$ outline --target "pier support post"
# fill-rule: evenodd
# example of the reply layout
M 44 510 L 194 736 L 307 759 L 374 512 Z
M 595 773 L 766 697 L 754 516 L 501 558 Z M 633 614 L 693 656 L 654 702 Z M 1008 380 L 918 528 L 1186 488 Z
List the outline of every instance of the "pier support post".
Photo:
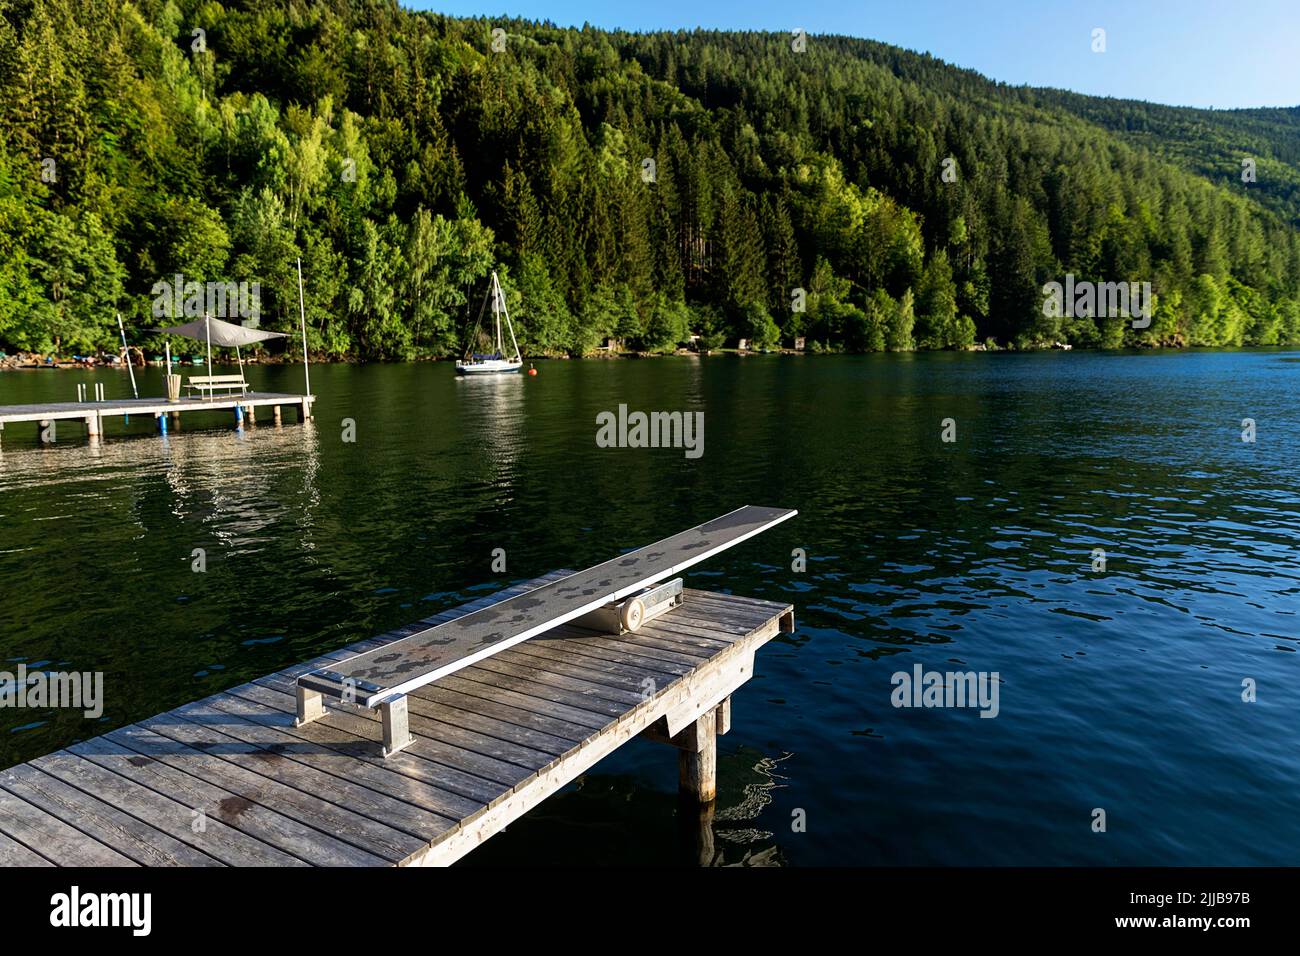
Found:
M 42 420 L 38 423 L 39 431 L 39 441 L 43 444 L 53 444 L 55 437 L 55 433 L 56 427 L 51 420 Z
M 731 699 L 729 695 L 721 701 L 714 711 L 717 736 L 722 736 L 728 733 L 731 728 Z
M 274 425 L 278 427 L 282 425 L 282 413 L 281 406 L 275 405 L 273 408 L 273 415 Z
M 242 428 L 243 424 L 243 410 L 242 406 L 236 405 L 234 408 L 235 419 L 237 428 Z
M 312 417 L 311 404 L 310 400 L 304 398 L 301 405 L 301 412 L 300 417 L 303 422 L 310 420 Z
M 178 431 L 180 430 L 181 416 L 179 412 L 170 412 L 171 428 Z
M 407 699 L 405 695 L 380 704 L 382 719 L 383 749 L 382 754 L 386 758 L 400 751 L 415 741 L 409 730 Z
M 256 424 L 256 408 L 252 405 L 248 405 L 246 408 L 246 417 L 249 424 L 254 425 Z
M 679 793 L 682 798 L 700 804 L 711 804 L 717 796 L 717 752 L 716 741 L 718 717 L 716 708 L 705 713 L 671 740 L 679 749 Z
M 85 423 L 88 437 L 99 437 L 101 430 L 99 416 L 98 412 L 85 416 Z
M 294 726 L 299 727 L 323 717 L 327 712 L 324 706 L 323 696 L 320 692 L 311 690 L 298 685 L 296 689 L 297 706 Z
M 679 769 L 679 795 L 686 804 L 711 804 L 717 797 L 717 737 L 729 733 L 731 726 L 731 698 L 726 696 L 704 710 L 698 717 L 683 725 L 677 734 L 669 736 L 670 717 L 665 716 L 642 732 L 642 736 L 677 748 Z

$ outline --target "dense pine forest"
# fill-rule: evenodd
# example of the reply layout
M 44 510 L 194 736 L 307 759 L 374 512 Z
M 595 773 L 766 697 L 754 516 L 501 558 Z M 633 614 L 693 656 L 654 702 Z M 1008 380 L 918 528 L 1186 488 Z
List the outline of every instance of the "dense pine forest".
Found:
M 493 266 L 500 270 L 526 353 L 582 354 L 612 336 L 639 350 L 672 350 L 694 334 L 711 347 L 745 338 L 762 347 L 806 339 L 809 348 L 857 351 L 958 348 L 991 340 L 1004 346 L 1263 345 L 1300 342 L 1300 110 L 1187 110 L 1002 85 L 935 59 L 857 38 L 809 35 L 802 51 L 789 34 L 693 32 L 633 34 L 506 20 L 467 20 L 409 11 L 388 0 L 136 0 L 0 0 L 0 348 L 66 352 L 112 346 L 119 310 L 137 342 L 155 325 L 153 284 L 172 278 L 260 282 L 263 326 L 297 329 L 296 259 L 302 258 L 312 352 L 369 360 L 454 355 Z M 1067 275 L 1100 282 L 1151 282 L 1156 302 L 1149 328 L 1122 319 L 1044 315 L 1042 286 Z M 1253 160 L 1255 181 L 1243 181 L 1243 159 Z

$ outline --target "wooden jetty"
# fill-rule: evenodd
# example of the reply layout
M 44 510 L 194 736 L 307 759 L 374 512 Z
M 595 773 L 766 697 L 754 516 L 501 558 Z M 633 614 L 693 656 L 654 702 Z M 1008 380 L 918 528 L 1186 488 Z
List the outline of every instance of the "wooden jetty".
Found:
M 570 572 L 558 571 L 380 636 L 0 772 L 0 865 L 445 865 L 457 860 L 638 735 L 669 743 L 679 750 L 679 787 L 692 804 L 709 808 L 716 795 L 716 738 L 730 729 L 732 694 L 752 676 L 757 648 L 794 625 L 792 605 L 686 588 L 681 604 L 632 632 L 615 636 L 566 623 L 409 692 L 410 746 L 385 758 L 374 745 L 380 721 L 373 711 L 333 708 L 310 723 L 294 726 L 298 677 L 557 580 Z
M 43 443 L 49 440 L 46 426 L 53 422 L 69 421 L 82 423 L 87 437 L 95 438 L 103 434 L 105 420 L 120 416 L 152 417 L 158 421 L 160 431 L 166 432 L 169 414 L 178 424 L 181 414 L 200 411 L 233 411 L 238 419 L 246 418 L 251 422 L 256 422 L 256 409 L 271 406 L 276 424 L 282 421 L 282 407 L 297 407 L 300 421 L 309 420 L 315 396 L 284 393 L 246 392 L 247 393 L 205 397 L 185 397 L 172 402 L 164 398 L 122 399 L 92 402 L 71 402 L 0 406 L 0 435 L 9 423 L 38 422 L 38 435 Z

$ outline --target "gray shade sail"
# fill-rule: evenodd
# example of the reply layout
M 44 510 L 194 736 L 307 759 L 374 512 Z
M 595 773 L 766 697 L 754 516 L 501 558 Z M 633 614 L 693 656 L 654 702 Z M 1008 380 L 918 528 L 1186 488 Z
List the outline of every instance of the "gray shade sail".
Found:
M 215 318 L 200 318 L 186 324 L 172 327 L 152 329 L 154 333 L 179 335 L 201 342 L 209 342 L 209 330 L 211 344 L 221 347 L 240 347 L 271 339 L 286 338 L 287 334 L 243 327 Z

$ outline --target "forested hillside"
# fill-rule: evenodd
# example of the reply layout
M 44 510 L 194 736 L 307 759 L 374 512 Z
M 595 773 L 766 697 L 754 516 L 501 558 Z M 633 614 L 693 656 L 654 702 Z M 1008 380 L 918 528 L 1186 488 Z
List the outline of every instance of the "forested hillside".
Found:
M 151 287 L 161 279 L 260 281 L 263 326 L 297 327 L 296 257 L 303 258 L 311 346 L 321 353 L 370 359 L 454 354 L 490 267 L 501 269 L 526 352 L 583 353 L 611 335 L 643 350 L 671 349 L 695 332 L 714 344 L 743 337 L 765 346 L 803 336 L 818 347 L 859 350 L 961 347 L 990 338 L 1011 346 L 1300 343 L 1300 147 L 1294 110 L 1211 114 L 1005 86 L 933 59 L 860 39 L 811 36 L 797 53 L 788 34 L 703 32 L 639 35 L 413 13 L 386 1 L 0 0 L 0 348 L 78 350 L 110 343 L 118 309 L 140 339 L 153 318 Z M 1080 280 L 1151 282 L 1157 298 L 1152 326 L 1135 331 L 1126 320 L 1044 316 L 1042 285 L 1071 273 Z M 1257 183 L 1239 181 L 1243 155 L 1259 155 Z
M 1243 193 L 1295 226 L 1300 226 L 1300 107 L 1227 110 L 1177 108 L 1143 102 L 1093 98 L 1056 90 L 1024 90 L 1024 95 L 1032 102 L 1062 107 L 1119 134 L 1127 142 L 1145 147 L 1204 177 Z M 1243 162 L 1253 161 L 1255 180 L 1245 190 L 1242 186 Z

